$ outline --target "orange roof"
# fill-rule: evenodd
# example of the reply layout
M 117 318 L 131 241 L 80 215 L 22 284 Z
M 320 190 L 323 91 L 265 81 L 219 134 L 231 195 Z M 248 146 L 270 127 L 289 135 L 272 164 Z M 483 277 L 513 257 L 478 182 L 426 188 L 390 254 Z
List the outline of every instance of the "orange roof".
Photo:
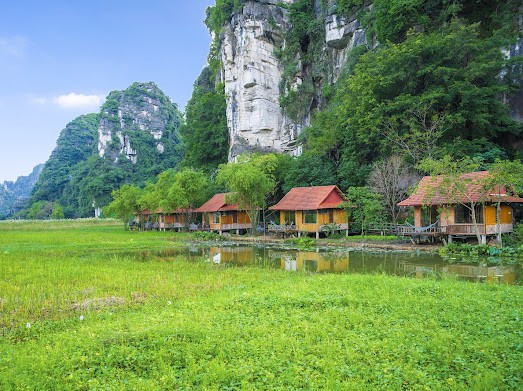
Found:
M 439 187 L 444 177 L 441 175 L 432 177 L 428 176 L 423 177 L 419 183 L 417 188 L 413 194 L 408 198 L 398 203 L 398 206 L 412 206 L 435 205 L 442 205 L 455 203 L 486 202 L 496 202 L 498 192 L 495 188 L 490 191 L 486 191 L 480 182 L 490 174 L 488 171 L 481 171 L 461 174 L 459 178 L 465 182 L 467 195 L 465 195 L 458 200 L 452 200 L 450 196 L 444 192 L 432 189 Z M 515 197 L 506 193 L 505 189 L 501 189 L 502 202 L 507 203 L 523 203 L 523 198 Z
M 182 208 L 184 209 L 177 209 L 173 211 L 165 211 L 161 208 L 157 208 L 153 213 L 152 211 L 148 209 L 138 212 L 138 214 L 146 215 L 157 214 L 173 214 L 186 213 L 188 209 Z M 193 207 L 189 208 L 189 212 L 193 212 L 195 211 Z
M 228 205 L 226 201 L 226 197 L 228 193 L 220 193 L 215 195 L 209 200 L 200 207 L 196 209 L 196 212 L 202 213 L 204 212 L 208 212 L 229 211 L 238 210 L 238 205 Z
M 297 187 L 290 190 L 277 204 L 270 207 L 269 210 L 312 210 L 336 208 L 340 206 L 346 200 L 345 196 L 337 186 L 333 185 L 329 186 Z

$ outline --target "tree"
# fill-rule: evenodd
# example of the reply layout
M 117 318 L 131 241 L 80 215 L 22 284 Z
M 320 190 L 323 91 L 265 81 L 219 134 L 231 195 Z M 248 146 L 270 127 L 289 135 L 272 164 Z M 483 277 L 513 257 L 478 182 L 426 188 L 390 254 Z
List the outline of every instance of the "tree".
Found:
M 510 191 L 517 193 L 521 193 L 523 190 L 523 165 L 520 160 L 508 161 L 498 160 L 489 166 L 489 170 L 490 176 L 486 177 L 483 185 L 483 189 L 493 195 L 496 200 L 496 222 L 497 240 L 500 245 L 502 245 L 501 227 L 500 221 L 501 203 L 503 200 L 503 195 Z
M 426 196 L 426 202 L 428 202 L 436 196 L 442 197 L 450 204 L 459 204 L 470 211 L 472 222 L 478 243 L 481 243 L 481 237 L 476 214 L 476 207 L 483 202 L 485 196 L 488 192 L 485 185 L 484 179 L 478 176 L 463 174 L 478 171 L 481 167 L 482 162 L 478 159 L 468 157 L 457 160 L 446 154 L 442 159 L 437 160 L 431 159 L 425 159 L 417 166 L 420 170 L 426 172 L 435 177 L 439 175 L 439 178 L 433 178 L 433 183 L 427 191 Z M 478 195 L 471 192 L 471 188 L 478 188 L 483 193 Z
M 305 154 L 293 159 L 291 164 L 285 176 L 285 180 L 283 189 L 286 194 L 291 189 L 295 187 L 330 185 L 336 183 L 337 183 L 336 170 L 333 164 L 329 161 L 322 160 L 321 157 L 310 154 Z
M 161 207 L 172 210 L 181 209 L 186 209 L 186 221 L 190 222 L 190 208 L 199 206 L 208 198 L 209 181 L 207 177 L 204 173 L 186 168 L 178 172 L 174 176 L 174 182 L 169 189 L 165 199 L 161 200 L 160 205 Z
M 361 228 L 361 236 L 363 237 L 366 230 L 368 230 L 370 224 L 383 222 L 383 210 L 382 199 L 380 195 L 371 191 L 368 187 L 350 187 L 346 193 L 348 200 L 343 206 L 348 211 L 349 219 L 355 222 Z
M 412 172 L 401 157 L 397 155 L 394 155 L 374 164 L 373 169 L 369 177 L 369 186 L 371 190 L 381 195 L 386 208 L 393 224 L 396 226 L 400 209 L 397 204 L 408 196 L 408 192 L 410 187 L 415 184 L 418 179 L 417 175 Z
M 198 79 L 194 84 L 194 90 L 186 108 L 186 123 L 179 129 L 184 143 L 185 150 L 182 165 L 186 167 L 192 167 L 209 172 L 215 170 L 218 165 L 227 161 L 229 142 L 226 115 L 226 101 L 223 83 L 216 88 L 210 79 L 212 75 L 208 67 L 203 70 Z
M 252 223 L 252 231 L 255 235 L 258 222 L 259 209 L 264 209 L 266 205 L 266 197 L 275 187 L 275 182 L 267 171 L 267 166 L 264 169 L 256 157 L 251 159 L 248 155 L 239 155 L 237 163 L 220 164 L 217 175 L 216 180 L 219 184 L 227 186 L 232 192 L 229 196 L 227 202 L 238 204 L 239 208 L 246 211 Z
M 112 194 L 113 201 L 109 205 L 104 208 L 104 214 L 121 219 L 127 230 L 130 222 L 134 216 L 140 209 L 139 201 L 142 191 L 142 190 L 137 187 L 130 185 L 124 185 L 118 189 L 113 191 Z

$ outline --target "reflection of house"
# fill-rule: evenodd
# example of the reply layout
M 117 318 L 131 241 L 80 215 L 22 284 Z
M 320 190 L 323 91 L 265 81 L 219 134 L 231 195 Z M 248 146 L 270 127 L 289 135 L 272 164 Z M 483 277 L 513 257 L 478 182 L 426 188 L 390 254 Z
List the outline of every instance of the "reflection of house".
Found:
M 339 273 L 347 271 L 349 267 L 349 253 L 341 255 L 336 255 L 332 253 L 327 253 L 307 251 L 288 252 L 278 251 L 273 251 L 268 254 L 274 261 L 279 261 L 281 269 L 289 271 L 299 271 L 303 270 L 315 272 L 330 272 Z
M 212 263 L 219 264 L 248 265 L 252 263 L 254 258 L 254 249 L 251 247 L 210 247 L 209 251 L 210 255 L 210 259 Z
M 341 204 L 347 199 L 338 187 L 332 186 L 299 187 L 291 189 L 282 199 L 279 203 L 269 208 L 271 210 L 280 211 L 279 225 L 269 226 L 269 230 L 284 232 L 287 230 L 300 233 L 315 233 L 318 239 L 319 233 L 328 228 L 339 231 L 344 230 L 348 230 L 348 219 L 347 212 L 341 208 Z
M 226 201 L 226 193 L 221 193 L 215 195 L 198 209 L 195 211 L 203 214 L 203 223 L 209 226 L 211 231 L 218 231 L 220 234 L 224 231 L 236 230 L 239 235 L 240 230 L 251 229 L 251 221 L 246 211 L 239 210 L 237 205 L 228 205 Z
M 443 177 L 439 176 L 432 177 L 428 176 L 422 178 L 415 192 L 408 198 L 397 205 L 402 206 L 409 206 L 414 207 L 414 227 L 401 227 L 404 235 L 418 238 L 422 236 L 434 236 L 446 235 L 450 243 L 453 237 L 475 237 L 477 232 L 482 237 L 482 242 L 486 242 L 486 237 L 495 235 L 497 231 L 496 208 L 498 197 L 501 201 L 500 220 L 500 228 L 502 233 L 511 232 L 513 228 L 512 203 L 523 203 L 523 199 L 509 194 L 503 189 L 485 190 L 481 183 L 489 176 L 488 171 L 461 174 L 459 178 L 465 186 L 465 191 L 461 197 L 451 197 L 447 194 L 452 193 L 452 189 L 440 190 L 442 185 Z M 471 211 L 474 204 L 476 219 L 476 225 L 473 224 Z

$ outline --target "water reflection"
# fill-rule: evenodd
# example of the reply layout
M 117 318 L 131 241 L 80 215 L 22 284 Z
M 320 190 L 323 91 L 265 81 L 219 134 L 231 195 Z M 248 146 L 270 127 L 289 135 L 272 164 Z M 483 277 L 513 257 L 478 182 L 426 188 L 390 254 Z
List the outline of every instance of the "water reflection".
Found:
M 515 267 L 509 266 L 496 266 L 492 267 L 451 264 L 446 263 L 439 255 L 430 253 L 388 252 L 351 251 L 344 250 L 332 251 L 306 251 L 261 247 L 239 246 L 230 246 L 218 247 L 208 247 L 207 259 L 215 265 L 230 266 L 244 266 L 251 265 L 285 270 L 294 272 L 305 271 L 320 273 L 380 273 L 418 278 L 440 278 L 450 276 L 475 281 L 495 282 L 513 284 L 517 282 L 517 271 Z M 206 253 L 206 248 L 202 251 Z

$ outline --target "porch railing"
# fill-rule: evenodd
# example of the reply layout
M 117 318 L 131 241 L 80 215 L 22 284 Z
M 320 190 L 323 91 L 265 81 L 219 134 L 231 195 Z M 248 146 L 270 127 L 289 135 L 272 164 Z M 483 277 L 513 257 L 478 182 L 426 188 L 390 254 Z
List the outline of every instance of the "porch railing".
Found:
M 481 236 L 485 234 L 485 226 L 482 224 L 473 225 L 475 224 L 453 224 L 446 226 L 445 233 L 451 235 L 476 235 L 478 232 Z

